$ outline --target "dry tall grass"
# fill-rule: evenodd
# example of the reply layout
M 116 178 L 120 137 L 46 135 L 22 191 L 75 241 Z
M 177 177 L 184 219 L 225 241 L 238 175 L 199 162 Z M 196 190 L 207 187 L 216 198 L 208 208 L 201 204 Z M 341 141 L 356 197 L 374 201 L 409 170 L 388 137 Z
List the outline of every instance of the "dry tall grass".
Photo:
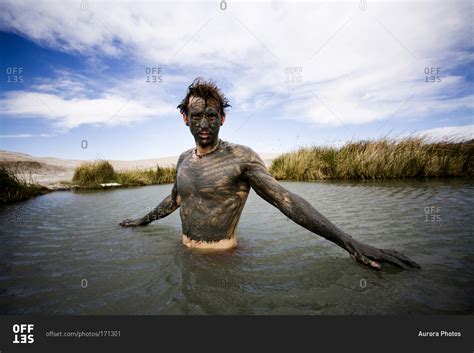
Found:
M 463 142 L 454 142 L 448 141 L 436 143 L 428 143 L 422 138 L 406 138 L 404 139 L 383 139 L 372 141 L 365 141 L 351 142 L 340 148 L 326 147 L 318 147 L 302 148 L 294 152 L 283 154 L 273 161 L 270 171 L 275 178 L 281 180 L 295 180 L 299 181 L 329 179 L 380 179 L 426 177 L 465 176 L 472 177 L 474 168 L 473 163 L 474 140 Z
M 144 185 L 159 184 L 172 183 L 175 181 L 176 171 L 175 167 L 161 167 L 157 165 L 156 169 L 152 169 L 140 170 L 139 169 L 117 173 L 117 182 L 121 184 L 132 185 Z
M 43 186 L 36 184 L 31 177 L 27 178 L 22 172 L 19 172 L 14 169 L 4 165 L 0 166 L 0 204 L 10 203 L 27 199 L 32 197 L 50 192 L 51 190 Z
M 115 182 L 115 172 L 112 166 L 109 162 L 104 160 L 93 162 L 87 162 L 82 164 L 77 168 L 75 170 L 72 181 L 82 186 L 87 187 L 95 187 L 100 186 L 101 183 L 106 183 Z
M 115 172 L 113 167 L 108 161 L 86 162 L 77 168 L 76 169 L 72 181 L 82 187 L 89 188 L 98 188 L 103 183 L 118 183 L 124 186 L 135 186 L 157 184 L 171 183 L 175 181 L 176 169 L 173 167 L 163 167 L 157 166 L 156 169 L 148 169 L 142 170 L 138 169 L 121 172 Z

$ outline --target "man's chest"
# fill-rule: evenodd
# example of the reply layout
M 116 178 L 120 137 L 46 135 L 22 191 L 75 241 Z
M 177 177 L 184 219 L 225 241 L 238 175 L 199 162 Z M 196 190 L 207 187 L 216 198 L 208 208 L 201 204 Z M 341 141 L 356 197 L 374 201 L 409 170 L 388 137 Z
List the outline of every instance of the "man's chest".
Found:
M 245 182 L 242 178 L 242 167 L 239 161 L 224 155 L 218 155 L 211 158 L 207 157 L 198 158 L 191 156 L 184 161 L 178 169 L 177 178 L 177 183 L 178 191 L 181 197 L 192 196 L 200 196 L 218 194 L 229 192 L 233 192 L 241 187 Z

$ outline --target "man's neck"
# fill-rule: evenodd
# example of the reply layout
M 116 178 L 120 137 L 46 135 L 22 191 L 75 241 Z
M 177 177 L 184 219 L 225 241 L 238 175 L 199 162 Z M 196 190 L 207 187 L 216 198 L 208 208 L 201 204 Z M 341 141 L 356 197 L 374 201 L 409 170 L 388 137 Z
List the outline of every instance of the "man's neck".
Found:
M 219 145 L 220 139 L 218 139 L 215 144 L 208 146 L 204 147 L 197 145 L 196 146 L 196 154 L 199 155 L 203 155 L 208 154 L 212 152 L 217 149 L 218 145 Z

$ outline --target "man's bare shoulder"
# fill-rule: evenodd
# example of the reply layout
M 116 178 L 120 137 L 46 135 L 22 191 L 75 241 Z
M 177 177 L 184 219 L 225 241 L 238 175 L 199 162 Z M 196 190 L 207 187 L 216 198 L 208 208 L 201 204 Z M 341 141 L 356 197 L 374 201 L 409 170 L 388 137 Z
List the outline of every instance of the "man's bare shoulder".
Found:
M 191 148 L 181 153 L 178 159 L 177 166 L 178 168 L 182 162 L 183 162 L 185 158 L 191 156 L 193 154 L 194 148 Z
M 225 148 L 234 156 L 242 160 L 242 162 L 251 164 L 254 163 L 265 165 L 259 155 L 251 148 L 247 146 L 233 143 L 225 141 L 223 141 Z
M 225 149 L 230 153 L 236 156 L 240 156 L 251 157 L 257 156 L 258 158 L 258 154 L 249 147 L 247 146 L 229 142 L 227 141 L 221 141 L 222 145 L 224 149 Z

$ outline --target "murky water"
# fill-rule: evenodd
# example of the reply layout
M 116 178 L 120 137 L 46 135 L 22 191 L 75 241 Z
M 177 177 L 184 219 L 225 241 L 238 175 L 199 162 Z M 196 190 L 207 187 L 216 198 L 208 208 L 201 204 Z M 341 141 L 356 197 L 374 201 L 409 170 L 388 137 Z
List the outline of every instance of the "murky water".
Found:
M 122 228 L 117 224 L 120 220 L 145 214 L 148 207 L 153 207 L 170 192 L 171 185 L 165 185 L 97 192 L 56 192 L 0 209 L 0 313 L 9 314 L 432 314 L 473 313 L 474 283 L 474 248 L 472 212 L 474 183 L 460 180 L 430 181 L 281 183 L 288 189 L 303 196 L 335 223 L 357 238 L 375 246 L 400 250 L 422 265 L 422 270 L 402 271 L 389 266 L 378 272 L 367 269 L 351 260 L 345 251 L 291 222 L 284 215 L 251 192 L 238 227 L 239 247 L 233 251 L 222 253 L 207 253 L 184 248 L 181 244 L 179 211 L 164 219 L 142 228 Z

